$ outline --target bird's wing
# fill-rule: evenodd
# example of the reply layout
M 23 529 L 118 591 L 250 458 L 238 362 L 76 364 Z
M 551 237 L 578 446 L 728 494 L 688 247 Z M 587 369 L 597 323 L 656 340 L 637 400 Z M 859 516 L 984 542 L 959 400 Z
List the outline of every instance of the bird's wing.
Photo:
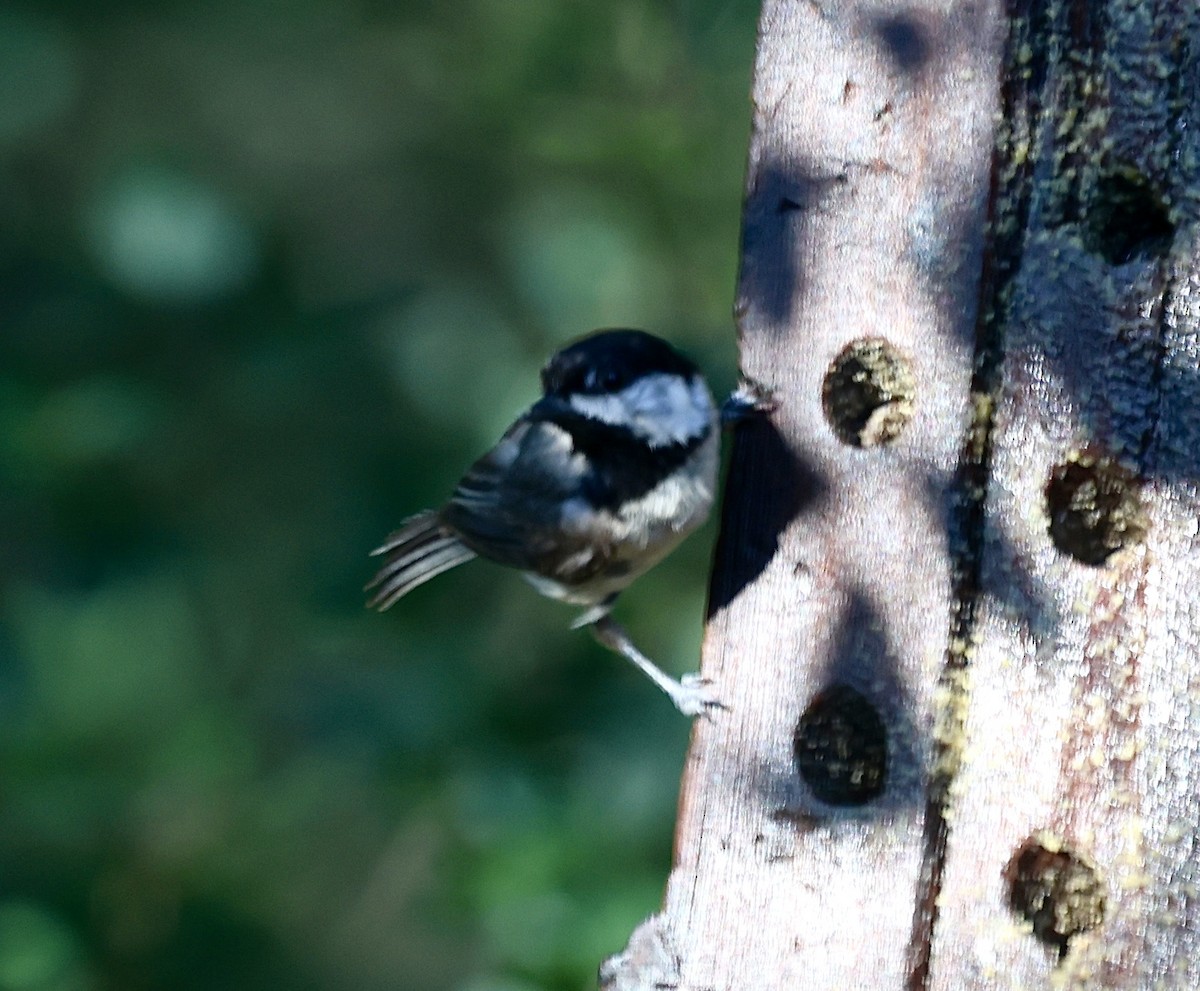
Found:
M 570 433 L 548 420 L 522 420 L 507 432 L 500 442 L 467 471 L 441 514 L 442 521 L 458 534 L 463 543 L 483 557 L 525 570 L 544 570 L 538 565 L 562 540 L 563 506 L 578 495 L 587 464 L 573 451 Z

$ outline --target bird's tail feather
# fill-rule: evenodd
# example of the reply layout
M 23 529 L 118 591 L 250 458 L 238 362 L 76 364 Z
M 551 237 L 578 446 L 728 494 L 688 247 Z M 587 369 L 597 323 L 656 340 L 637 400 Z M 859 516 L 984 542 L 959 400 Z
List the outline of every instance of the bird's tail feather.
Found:
M 414 588 L 449 569 L 473 559 L 476 555 L 440 524 L 437 512 L 429 511 L 410 518 L 379 547 L 372 552 L 372 556 L 385 555 L 384 564 L 364 590 L 375 590 L 367 604 L 369 608 L 386 609 Z

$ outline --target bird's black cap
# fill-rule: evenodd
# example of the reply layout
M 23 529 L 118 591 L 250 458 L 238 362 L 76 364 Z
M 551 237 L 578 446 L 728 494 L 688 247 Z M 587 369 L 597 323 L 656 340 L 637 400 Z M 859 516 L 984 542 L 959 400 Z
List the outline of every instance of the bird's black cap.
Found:
M 565 347 L 552 356 L 542 370 L 541 377 L 545 395 L 565 398 L 574 394 L 601 394 L 615 392 L 644 376 L 657 373 L 677 374 L 688 379 L 698 373 L 697 366 L 662 339 L 643 331 L 628 329 L 612 329 L 595 332 Z

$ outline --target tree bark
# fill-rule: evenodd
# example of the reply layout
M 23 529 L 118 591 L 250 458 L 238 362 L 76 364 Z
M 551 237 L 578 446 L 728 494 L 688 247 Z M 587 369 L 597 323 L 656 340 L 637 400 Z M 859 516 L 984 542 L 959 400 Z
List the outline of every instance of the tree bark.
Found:
M 606 989 L 1200 988 L 1196 885 L 1200 883 L 1200 676 L 1194 673 L 1200 626 L 1200 234 L 1200 14 L 1193 0 L 1035 0 L 852 4 L 766 0 L 761 14 L 737 312 L 743 372 L 775 392 L 777 411 L 736 436 L 713 580 L 703 665 L 731 708 L 695 728 L 680 805 L 676 855 L 663 906 L 600 971 Z

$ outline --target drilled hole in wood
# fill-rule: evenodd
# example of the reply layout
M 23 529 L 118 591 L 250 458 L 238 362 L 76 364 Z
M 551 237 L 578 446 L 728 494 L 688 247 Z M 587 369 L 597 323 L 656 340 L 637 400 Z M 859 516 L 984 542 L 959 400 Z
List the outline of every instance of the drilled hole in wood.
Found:
M 1100 177 L 1091 198 L 1086 225 L 1087 246 L 1111 264 L 1123 264 L 1135 258 L 1152 258 L 1166 255 L 1174 239 L 1175 229 L 1166 200 L 1143 175 L 1132 169 L 1122 169 Z
M 1097 927 L 1103 922 L 1106 906 L 1104 886 L 1094 866 L 1082 855 L 1051 835 L 1042 833 L 1030 838 L 1017 852 L 1006 871 L 1011 909 L 1031 924 L 1034 936 L 1058 950 L 1061 959 L 1066 952 L 1073 937 Z
M 834 360 L 824 379 L 822 397 L 825 416 L 837 437 L 846 444 L 866 448 L 890 443 L 898 437 L 913 415 L 916 385 L 910 362 L 883 338 L 866 338 L 849 344 Z
M 1050 536 L 1058 549 L 1084 563 L 1095 566 L 1103 565 L 1115 551 L 1140 542 L 1145 536 L 1148 524 L 1135 475 L 1108 456 L 1085 451 L 1075 453 L 1065 462 L 1053 468 L 1046 489 Z
M 887 769 L 887 735 L 885 726 L 873 704 L 856 690 L 844 685 L 834 685 L 817 695 L 799 720 L 793 739 L 794 758 L 800 774 L 818 800 L 834 806 L 860 806 L 879 796 L 884 789 Z

